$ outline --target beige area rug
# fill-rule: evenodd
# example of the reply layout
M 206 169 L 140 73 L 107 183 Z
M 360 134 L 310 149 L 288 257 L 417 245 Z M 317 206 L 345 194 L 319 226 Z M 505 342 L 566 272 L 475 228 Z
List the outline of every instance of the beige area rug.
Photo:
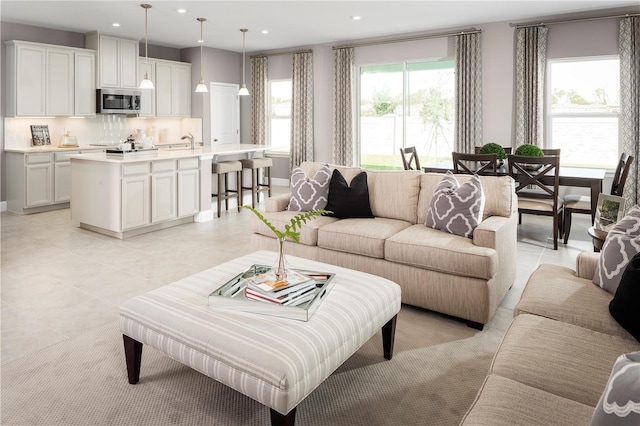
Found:
M 268 408 L 167 357 L 150 347 L 144 347 L 140 382 L 136 385 L 128 385 L 121 335 L 115 322 L 79 337 L 50 347 L 40 352 L 3 365 L 1 377 L 1 425 L 270 425 Z M 424 310 L 403 306 L 397 325 L 394 355 L 390 362 L 383 359 L 380 332 L 367 343 L 297 407 L 296 425 L 457 425 L 472 402 L 483 381 L 493 356 L 512 318 L 512 311 L 501 307 L 482 333 L 469 328 L 461 322 Z

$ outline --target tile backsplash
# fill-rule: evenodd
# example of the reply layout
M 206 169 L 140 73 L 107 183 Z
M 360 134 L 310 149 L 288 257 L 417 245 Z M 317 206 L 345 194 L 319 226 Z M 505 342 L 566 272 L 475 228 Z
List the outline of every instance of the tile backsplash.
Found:
M 179 138 L 189 132 L 194 135 L 196 141 L 202 142 L 202 118 L 142 118 L 113 114 L 103 114 L 85 118 L 20 118 L 6 117 L 4 124 L 4 148 L 27 148 L 31 146 L 31 134 L 30 125 L 48 125 L 52 145 L 58 145 L 63 134 L 68 131 L 77 138 L 79 145 L 89 145 L 93 144 L 106 145 L 115 145 L 125 140 L 130 134 L 135 136 L 140 132 L 147 136 L 152 137 L 154 144 L 171 143 L 181 142 Z

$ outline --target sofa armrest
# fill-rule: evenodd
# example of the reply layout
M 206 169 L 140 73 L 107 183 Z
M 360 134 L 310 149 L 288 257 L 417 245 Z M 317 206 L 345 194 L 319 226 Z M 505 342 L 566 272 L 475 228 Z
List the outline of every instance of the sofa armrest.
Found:
M 265 212 L 276 212 L 285 211 L 289 203 L 290 199 L 290 193 L 285 194 L 281 194 L 277 196 L 270 197 L 265 200 Z
M 579 253 L 576 259 L 576 277 L 592 280 L 595 273 L 599 258 L 600 253 L 584 251 Z
M 493 216 L 486 219 L 477 226 L 473 233 L 473 241 L 474 245 L 496 249 L 505 248 L 508 250 L 515 250 L 517 239 L 516 235 L 517 229 L 517 213 L 510 216 L 511 217 Z

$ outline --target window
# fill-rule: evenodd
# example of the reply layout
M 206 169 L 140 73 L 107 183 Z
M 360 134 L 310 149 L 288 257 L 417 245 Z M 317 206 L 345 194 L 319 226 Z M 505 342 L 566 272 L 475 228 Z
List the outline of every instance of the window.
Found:
M 268 86 L 269 91 L 268 98 L 268 120 L 267 124 L 268 142 L 271 147 L 275 150 L 288 152 L 290 148 L 291 122 L 291 110 L 292 80 L 271 80 Z
M 360 70 L 359 93 L 360 91 L 358 142 L 361 167 L 377 169 L 402 169 L 402 164 L 399 147 L 415 146 L 419 156 L 421 163 L 440 161 L 450 157 L 453 148 L 454 126 L 454 97 L 455 85 L 453 60 L 406 63 L 369 66 L 362 66 Z
M 561 161 L 564 166 L 593 167 L 614 169 L 618 161 L 618 119 L 620 94 L 619 71 L 619 57 L 604 57 L 557 60 L 549 61 L 548 108 L 548 131 L 547 144 L 552 148 L 561 148 Z

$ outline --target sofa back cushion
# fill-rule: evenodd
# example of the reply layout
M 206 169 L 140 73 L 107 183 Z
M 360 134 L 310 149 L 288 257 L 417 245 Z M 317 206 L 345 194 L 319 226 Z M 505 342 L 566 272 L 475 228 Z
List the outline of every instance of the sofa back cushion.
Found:
M 485 200 L 483 219 L 492 216 L 498 216 L 509 217 L 515 212 L 517 212 L 517 204 L 515 196 L 515 187 L 513 179 L 508 176 L 480 176 L 480 181 L 484 192 Z M 430 204 L 435 190 L 445 174 L 439 173 L 425 173 L 420 176 L 420 188 L 417 213 L 417 223 L 425 223 Z M 456 178 L 460 184 L 466 183 L 473 175 L 457 174 Z
M 402 220 L 413 224 L 417 224 L 417 211 L 420 180 L 421 173 L 416 170 L 387 170 L 383 171 L 377 170 L 366 170 L 368 178 L 370 204 L 374 216 L 379 217 Z
M 352 167 L 340 166 L 329 164 L 330 169 L 330 173 L 332 173 L 334 169 L 338 169 L 341 173 L 348 184 L 350 184 L 352 179 L 362 171 L 362 169 L 358 167 Z M 318 162 L 302 162 L 299 167 L 305 172 L 307 176 L 315 176 L 316 174 L 326 163 Z

